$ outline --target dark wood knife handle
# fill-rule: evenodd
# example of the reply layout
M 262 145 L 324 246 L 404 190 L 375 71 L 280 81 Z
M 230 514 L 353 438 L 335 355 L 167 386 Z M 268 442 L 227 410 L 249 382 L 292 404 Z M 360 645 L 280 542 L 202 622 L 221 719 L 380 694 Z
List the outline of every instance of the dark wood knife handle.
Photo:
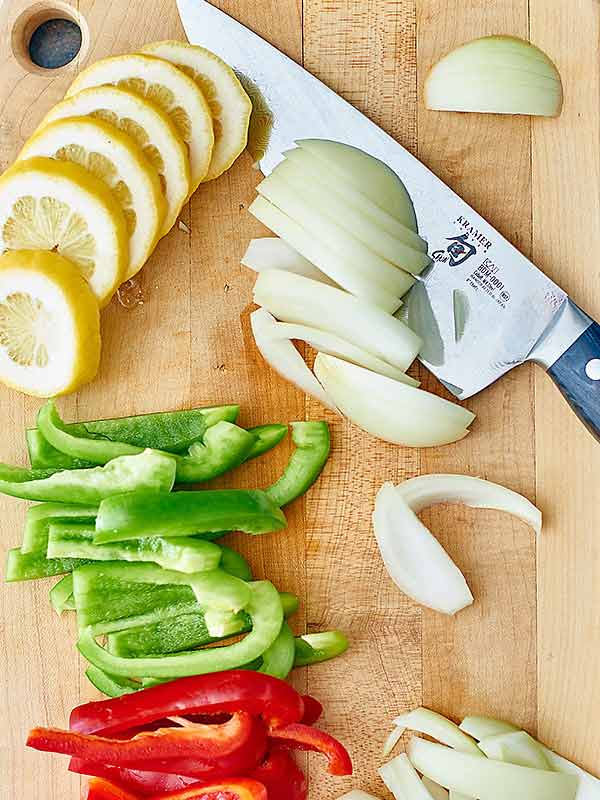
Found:
M 547 371 L 571 407 L 595 438 L 600 442 L 600 325 L 593 322 Z

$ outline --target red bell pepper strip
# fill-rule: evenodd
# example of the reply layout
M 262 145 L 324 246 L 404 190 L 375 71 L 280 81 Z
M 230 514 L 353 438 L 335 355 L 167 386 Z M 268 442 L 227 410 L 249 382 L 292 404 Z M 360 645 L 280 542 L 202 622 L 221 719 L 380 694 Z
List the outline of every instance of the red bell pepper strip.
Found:
M 155 772 L 134 770 L 127 768 L 88 762 L 76 758 L 72 758 L 69 765 L 69 771 L 77 774 L 100 777 L 132 793 L 137 797 L 144 798 L 160 792 L 176 791 L 198 782 L 198 779 L 179 775 Z
M 288 683 L 261 673 L 239 670 L 221 672 L 184 678 L 152 687 L 116 698 L 84 704 L 75 708 L 70 716 L 70 728 L 77 731 L 103 734 L 114 733 L 170 716 L 186 716 L 192 714 L 214 714 L 244 711 L 256 716 L 260 716 L 270 729 L 300 721 L 303 715 L 304 705 L 301 697 Z
M 267 790 L 262 784 L 254 780 L 246 778 L 231 778 L 222 782 L 209 784 L 197 784 L 175 792 L 163 793 L 151 796 L 151 800 L 267 800 Z
M 328 772 L 333 775 L 352 775 L 352 765 L 350 757 L 347 751 L 339 741 L 330 735 L 316 728 L 299 723 L 293 723 L 287 726 L 270 732 L 270 741 L 284 748 L 314 751 L 321 753 L 328 758 Z
M 219 725 L 192 724 L 181 727 L 172 727 L 138 733 L 130 739 L 114 739 L 71 731 L 41 728 L 32 729 L 26 744 L 34 749 L 65 754 L 92 761 L 116 765 L 143 768 L 148 764 L 195 759 L 207 762 L 209 766 L 220 758 L 233 755 L 239 755 L 252 744 L 252 740 L 260 723 L 256 723 L 246 711 L 233 714 L 229 721 Z M 164 771 L 178 772 L 177 768 Z
M 305 695 L 302 697 L 304 704 L 304 713 L 300 723 L 307 725 L 312 725 L 318 721 L 321 716 L 323 711 L 323 707 L 321 703 L 313 697 L 309 695 Z
M 260 765 L 251 773 L 251 777 L 265 785 L 269 800 L 307 800 L 307 782 L 304 774 L 291 755 L 280 747 L 274 747 Z
M 139 800 L 138 796 L 133 794 L 110 782 L 97 778 L 93 778 L 88 782 L 87 790 L 84 796 L 85 800 Z

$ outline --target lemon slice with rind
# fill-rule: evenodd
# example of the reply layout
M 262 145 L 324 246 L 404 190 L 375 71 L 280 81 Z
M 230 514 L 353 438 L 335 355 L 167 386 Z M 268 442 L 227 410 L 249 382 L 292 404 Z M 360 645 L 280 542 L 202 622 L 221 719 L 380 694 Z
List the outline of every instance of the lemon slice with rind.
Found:
M 166 204 L 162 192 L 157 172 L 133 140 L 109 123 L 89 117 L 75 117 L 50 123 L 35 134 L 25 145 L 18 159 L 36 156 L 45 156 L 68 162 L 78 163 L 106 184 L 124 213 L 129 239 L 129 268 L 124 278 L 128 279 L 138 272 L 151 254 L 158 240 L 164 218 Z
M 99 366 L 101 346 L 99 312 L 97 301 L 89 286 L 75 265 L 56 252 L 17 250 L 0 255 L 0 380 L 9 386 L 31 395 L 46 397 L 68 393 L 94 378 Z
M 124 278 L 128 268 L 128 237 L 124 215 L 106 184 L 78 164 L 59 161 L 44 157 L 33 157 L 16 163 L 0 177 L 0 251 L 29 249 L 57 251 L 74 263 L 87 280 L 100 305 L 105 305 Z
M 49 111 L 42 122 L 40 128 L 55 120 L 84 115 L 103 120 L 117 127 L 136 142 L 158 173 L 162 189 L 167 205 L 161 235 L 166 234 L 175 223 L 184 204 L 190 193 L 190 171 L 187 147 L 178 134 L 175 125 L 167 114 L 150 102 L 132 92 L 110 85 L 88 88 L 63 100 Z
M 180 136 L 189 148 L 191 175 L 191 191 L 195 190 L 207 174 L 211 158 L 214 141 L 212 118 L 208 104 L 203 94 L 194 81 L 167 61 L 148 55 L 130 54 L 107 58 L 96 62 L 80 73 L 67 92 L 67 97 L 92 86 L 111 84 L 127 89 L 152 102 L 168 114 L 174 123 Z
M 209 105 L 212 117 L 215 141 L 210 165 L 205 180 L 214 179 L 228 169 L 246 147 L 252 104 L 250 99 L 232 68 L 212 52 L 202 47 L 171 40 L 144 45 L 142 52 L 170 61 L 196 82 L 203 93 Z

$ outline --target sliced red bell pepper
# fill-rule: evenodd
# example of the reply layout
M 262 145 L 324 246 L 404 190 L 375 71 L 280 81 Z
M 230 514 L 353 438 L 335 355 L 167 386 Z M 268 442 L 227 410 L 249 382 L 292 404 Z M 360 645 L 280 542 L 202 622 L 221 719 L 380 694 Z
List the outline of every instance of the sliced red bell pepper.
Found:
M 83 775 L 100 777 L 140 797 L 145 798 L 157 793 L 163 792 L 176 791 L 198 782 L 196 778 L 164 773 L 134 770 L 127 768 L 88 762 L 76 758 L 72 758 L 69 765 L 69 771 Z
M 84 800 L 139 800 L 138 796 L 131 793 L 123 789 L 117 785 L 98 778 L 92 778 L 89 782 L 84 796 Z
M 352 765 L 350 757 L 344 746 L 335 738 L 321 730 L 301 723 L 293 723 L 285 727 L 270 732 L 270 741 L 286 748 L 320 752 L 328 758 L 328 773 L 335 775 L 352 775 Z
M 254 780 L 246 778 L 231 778 L 222 782 L 207 784 L 196 784 L 179 791 L 153 795 L 150 800 L 267 800 L 267 791 L 264 785 Z
M 321 703 L 313 697 L 309 695 L 302 696 L 304 704 L 304 713 L 301 722 L 306 725 L 312 725 L 317 722 L 321 716 L 323 711 L 323 707 Z
M 163 718 L 177 715 L 230 713 L 244 711 L 262 718 L 270 729 L 300 721 L 305 707 L 301 697 L 288 683 L 261 673 L 242 670 L 231 670 L 222 672 L 184 678 L 152 687 L 119 697 L 77 706 L 71 713 L 70 728 L 77 731 L 103 734 L 114 733 Z
M 138 733 L 130 739 L 113 739 L 106 737 L 56 729 L 35 728 L 30 733 L 26 744 L 34 749 L 70 755 L 90 761 L 116 765 L 141 768 L 159 761 L 163 763 L 188 759 L 201 760 L 209 765 L 221 758 L 233 755 L 241 755 L 245 749 L 252 748 L 256 729 L 259 725 L 246 711 L 232 714 L 231 720 L 219 725 L 192 724 L 182 727 L 172 727 Z M 163 771 L 178 772 L 177 768 Z
M 304 774 L 291 755 L 280 747 L 274 747 L 261 764 L 251 773 L 251 777 L 265 785 L 269 800 L 307 800 L 307 782 Z

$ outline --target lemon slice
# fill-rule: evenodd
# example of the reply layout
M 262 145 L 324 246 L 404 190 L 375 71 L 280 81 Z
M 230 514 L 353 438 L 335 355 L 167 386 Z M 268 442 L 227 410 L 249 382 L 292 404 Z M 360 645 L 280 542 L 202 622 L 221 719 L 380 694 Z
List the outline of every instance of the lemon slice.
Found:
M 61 101 L 49 111 L 41 123 L 40 128 L 55 120 L 84 115 L 103 120 L 117 127 L 135 141 L 157 171 L 167 206 L 161 234 L 166 234 L 174 224 L 191 190 L 189 161 L 187 148 L 179 136 L 175 125 L 167 114 L 151 103 L 130 91 L 108 85 L 89 88 Z
M 100 305 L 106 304 L 126 274 L 128 267 L 128 238 L 124 215 L 105 183 L 77 164 L 41 157 L 33 157 L 16 163 L 0 177 L 0 250 L 55 250 L 76 264 L 89 283 Z
M 230 167 L 246 146 L 252 103 L 232 68 L 216 55 L 205 48 L 176 41 L 164 41 L 144 45 L 142 52 L 170 61 L 196 82 L 203 93 L 209 105 L 212 117 L 215 141 L 210 165 L 205 180 L 210 180 L 217 177 Z
M 106 183 L 124 214 L 129 236 L 129 268 L 125 275 L 127 280 L 140 270 L 156 246 L 162 226 L 166 206 L 157 173 L 134 141 L 111 124 L 91 117 L 75 117 L 50 123 L 33 136 L 25 145 L 18 160 L 35 156 L 46 156 L 60 160 L 79 164 Z
M 75 265 L 57 253 L 45 251 L 16 250 L 0 255 L 0 380 L 11 387 L 32 395 L 46 397 L 67 393 L 92 380 L 98 369 L 101 349 L 99 311 L 96 299 L 89 286 Z
M 212 118 L 207 101 L 195 82 L 167 61 L 147 55 L 131 54 L 107 58 L 93 64 L 79 74 L 67 92 L 67 97 L 92 86 L 111 84 L 127 89 L 153 102 L 170 116 L 184 142 L 188 145 L 191 171 L 191 191 L 195 190 L 208 172 L 214 141 Z

